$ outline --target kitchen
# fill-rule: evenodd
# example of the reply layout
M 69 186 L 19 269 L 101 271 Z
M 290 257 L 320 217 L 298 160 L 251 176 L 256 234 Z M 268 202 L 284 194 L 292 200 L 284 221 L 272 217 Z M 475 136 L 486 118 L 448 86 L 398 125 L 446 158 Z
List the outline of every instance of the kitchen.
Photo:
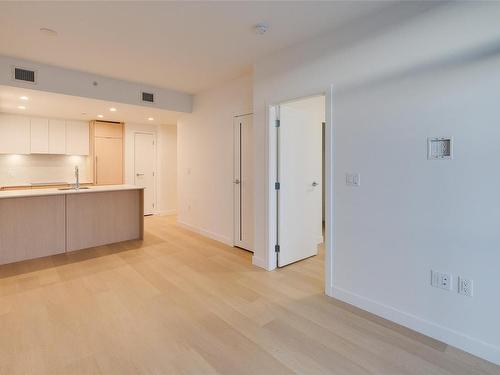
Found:
M 165 114 L 155 109 L 143 109 L 135 106 L 0 85 L 0 265 L 130 240 L 142 240 L 144 235 L 144 215 L 159 213 L 157 203 L 163 200 L 161 194 L 156 194 L 166 175 L 175 165 L 175 160 L 157 163 L 158 155 L 162 155 L 166 135 L 171 137 L 173 125 L 161 127 L 160 122 L 165 120 Z M 153 140 L 153 149 L 139 149 L 135 139 L 140 139 Z M 156 139 L 161 141 L 157 148 Z

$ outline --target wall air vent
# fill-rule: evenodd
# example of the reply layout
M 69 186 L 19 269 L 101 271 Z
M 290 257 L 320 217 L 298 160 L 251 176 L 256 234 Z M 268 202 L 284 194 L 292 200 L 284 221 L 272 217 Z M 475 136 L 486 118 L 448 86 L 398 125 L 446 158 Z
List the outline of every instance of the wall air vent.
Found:
M 150 103 L 154 103 L 154 93 L 142 92 L 142 101 L 145 102 Z
M 14 80 L 32 83 L 36 83 L 36 76 L 35 71 L 25 69 L 17 67 L 14 67 Z

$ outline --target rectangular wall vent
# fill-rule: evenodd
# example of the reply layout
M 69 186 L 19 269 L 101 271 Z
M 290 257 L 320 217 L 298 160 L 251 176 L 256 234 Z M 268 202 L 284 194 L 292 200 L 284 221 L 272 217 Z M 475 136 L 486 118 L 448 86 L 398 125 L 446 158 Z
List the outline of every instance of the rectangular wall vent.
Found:
M 25 69 L 17 67 L 15 67 L 14 70 L 14 79 L 20 81 L 35 83 L 35 71 Z
M 154 93 L 142 92 L 142 101 L 150 103 L 154 103 Z

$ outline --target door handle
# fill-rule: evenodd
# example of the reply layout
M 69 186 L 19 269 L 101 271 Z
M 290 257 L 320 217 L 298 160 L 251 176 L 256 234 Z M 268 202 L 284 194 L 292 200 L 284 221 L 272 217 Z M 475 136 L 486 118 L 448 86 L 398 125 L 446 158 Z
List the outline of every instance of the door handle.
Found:
M 316 187 L 318 184 L 315 180 L 312 184 L 313 187 Z
M 240 184 L 240 180 L 239 179 L 235 179 L 234 182 L 234 184 L 238 184 L 236 185 Z
M 144 174 L 142 173 L 136 173 L 136 176 L 144 176 Z

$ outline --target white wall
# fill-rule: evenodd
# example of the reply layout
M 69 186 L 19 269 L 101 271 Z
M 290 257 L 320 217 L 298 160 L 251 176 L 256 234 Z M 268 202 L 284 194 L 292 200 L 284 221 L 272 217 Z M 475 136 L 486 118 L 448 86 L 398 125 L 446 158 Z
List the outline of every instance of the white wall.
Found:
M 193 113 L 182 117 L 178 122 L 178 195 L 179 199 L 178 216 L 179 223 L 208 236 L 231 245 L 233 237 L 233 116 L 252 112 L 252 79 L 249 75 L 226 83 L 218 87 L 199 94 L 194 97 Z
M 334 170 L 335 174 L 334 207 L 334 282 L 326 291 L 336 297 L 500 364 L 500 306 L 495 268 L 500 264 L 500 254 L 496 249 L 500 236 L 497 226 L 500 221 L 499 204 L 498 146 L 500 113 L 494 99 L 500 88 L 500 61 L 494 57 L 500 38 L 500 3 L 453 3 L 424 14 L 382 34 L 372 33 L 371 37 L 337 51 L 331 48 L 334 34 L 283 51 L 256 64 L 254 74 L 255 185 L 256 243 L 254 262 L 272 270 L 275 259 L 268 242 L 267 197 L 272 186 L 269 178 L 266 151 L 268 147 L 267 106 L 285 100 L 327 91 L 333 85 Z M 450 292 L 430 287 L 430 268 L 472 278 L 475 282 L 475 297 L 469 298 Z M 426 161 L 426 136 L 455 136 L 456 158 L 452 161 Z M 361 187 L 346 188 L 344 173 L 361 172 Z
M 125 128 L 125 183 L 130 184 L 134 184 L 134 138 L 136 132 L 145 132 L 152 133 L 156 136 L 157 153 L 156 168 L 157 172 L 156 187 L 156 208 L 155 213 L 160 214 L 172 214 L 176 213 L 177 203 L 177 193 L 176 189 L 177 183 L 177 150 L 176 146 L 177 138 L 175 125 L 150 125 L 126 123 Z
M 158 202 L 160 213 L 165 214 L 173 214 L 177 212 L 177 125 L 163 125 L 158 127 L 158 152 L 160 176 L 160 193 L 158 197 Z

